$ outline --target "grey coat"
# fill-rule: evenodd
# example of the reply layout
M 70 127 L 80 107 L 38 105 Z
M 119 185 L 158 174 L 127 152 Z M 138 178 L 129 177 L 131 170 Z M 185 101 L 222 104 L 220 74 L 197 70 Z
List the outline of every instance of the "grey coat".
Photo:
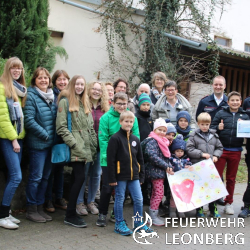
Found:
M 206 140 L 200 132 L 200 129 L 197 129 L 191 133 L 186 145 L 186 150 L 187 154 L 189 157 L 192 164 L 194 164 L 205 159 L 202 156 L 203 153 L 207 153 L 210 154 L 211 158 L 215 155 L 219 159 L 223 152 L 223 146 L 220 141 L 218 135 L 217 135 L 215 130 L 211 129 L 209 129 L 210 134 L 207 142 L 207 140 Z

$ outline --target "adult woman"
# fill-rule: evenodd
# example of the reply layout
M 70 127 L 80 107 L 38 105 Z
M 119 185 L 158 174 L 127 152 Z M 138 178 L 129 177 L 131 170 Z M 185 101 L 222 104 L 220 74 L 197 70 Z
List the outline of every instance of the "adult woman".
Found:
M 28 92 L 24 110 L 25 124 L 27 143 L 29 150 L 29 157 L 30 159 L 28 183 L 26 188 L 27 208 L 26 218 L 35 222 L 43 222 L 50 221 L 53 219 L 43 211 L 43 206 L 45 199 L 45 193 L 52 166 L 51 163 L 51 150 L 54 139 L 55 129 L 56 107 L 54 103 L 54 94 L 51 87 L 52 87 L 51 78 L 49 72 L 44 68 L 38 66 L 33 75 L 31 81 L 31 87 L 28 88 Z
M 69 200 L 67 207 L 64 223 L 77 227 L 86 227 L 85 221 L 76 215 L 76 204 L 78 195 L 85 178 L 85 167 L 86 163 L 94 161 L 94 156 L 96 152 L 97 142 L 96 135 L 93 126 L 93 120 L 89 106 L 89 102 L 87 94 L 86 83 L 84 77 L 80 75 L 75 75 L 69 83 L 66 89 L 61 92 L 58 98 L 59 102 L 56 123 L 57 133 L 71 149 L 71 166 L 73 167 L 74 181 L 71 188 Z M 70 133 L 67 122 L 68 110 L 71 115 L 71 123 L 72 129 Z
M 112 83 L 110 82 L 106 82 L 105 85 L 108 93 L 109 101 L 109 105 L 112 105 L 113 104 L 114 92 L 114 88 Z
M 162 72 L 155 72 L 153 75 L 152 80 L 152 84 L 153 86 L 151 90 L 151 94 L 150 97 L 153 104 L 157 104 L 156 103 L 160 97 L 164 94 L 163 88 L 165 83 L 166 83 L 167 79 L 166 75 Z
M 99 212 L 94 203 L 95 199 L 95 196 L 100 184 L 100 178 L 102 170 L 100 164 L 100 150 L 98 145 L 97 152 L 97 159 L 92 163 L 86 164 L 85 168 L 85 180 L 78 197 L 76 211 L 80 215 L 88 215 L 87 209 L 93 214 L 98 214 Z M 90 105 L 92 108 L 92 115 L 94 122 L 94 129 L 96 133 L 96 137 L 98 135 L 99 123 L 100 119 L 103 114 L 109 110 L 108 96 L 105 85 L 100 82 L 91 82 L 88 86 L 88 94 L 90 101 Z M 87 181 L 88 171 L 89 173 L 88 191 L 87 208 L 84 204 L 84 194 L 86 182 Z
M 56 164 L 55 166 L 53 163 L 51 173 L 48 182 L 47 190 L 45 194 L 45 202 L 44 206 L 47 211 L 50 212 L 54 212 L 55 210 L 54 206 L 66 210 L 67 206 L 66 202 L 63 198 L 63 189 L 64 177 L 63 173 L 64 169 L 64 164 L 60 165 Z M 52 77 L 53 90 L 54 94 L 54 102 L 57 107 L 57 102 L 58 96 L 62 90 L 64 90 L 68 84 L 70 78 L 69 77 L 66 71 L 62 70 L 56 70 Z M 55 203 L 53 206 L 52 199 L 53 180 L 54 180 L 55 199 Z
M 128 95 L 129 90 L 129 86 L 127 82 L 124 80 L 120 78 L 116 80 L 113 84 L 115 94 L 121 92 L 126 93 Z M 135 108 L 133 102 L 133 100 L 129 98 L 128 101 L 127 107 L 131 112 L 135 113 Z
M 21 169 L 20 165 L 22 153 L 22 140 L 25 136 L 23 116 L 21 105 L 21 100 L 26 94 L 25 82 L 23 65 L 19 58 L 13 57 L 8 59 L 5 65 L 3 74 L 0 79 L 0 148 L 3 154 L 8 170 L 8 177 L 0 208 L 0 227 L 11 229 L 19 228 L 17 224 L 21 222 L 9 214 L 11 202 L 16 190 L 22 179 Z

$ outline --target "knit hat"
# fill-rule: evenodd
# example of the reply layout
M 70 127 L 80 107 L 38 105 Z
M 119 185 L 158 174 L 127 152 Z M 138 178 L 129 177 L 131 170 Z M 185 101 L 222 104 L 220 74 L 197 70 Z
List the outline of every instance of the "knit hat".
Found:
M 149 96 L 150 95 L 145 94 L 147 93 L 142 93 L 139 97 L 139 104 L 138 102 L 139 107 L 140 107 L 142 103 L 147 102 L 151 104 L 151 100 Z
M 159 118 L 155 120 L 154 125 L 154 130 L 158 128 L 159 127 L 165 127 L 167 130 L 167 125 L 164 119 L 160 118 Z
M 177 115 L 177 124 L 180 118 L 184 118 L 187 119 L 188 123 L 189 124 L 190 124 L 191 118 L 190 114 L 186 111 L 180 111 Z
M 167 133 L 165 134 L 174 133 L 176 136 L 176 130 L 175 126 L 171 123 L 167 123 Z
M 173 141 L 171 145 L 171 151 L 173 152 L 178 149 L 181 149 L 185 151 L 186 149 L 186 143 L 183 139 L 183 136 L 180 134 L 178 134 L 176 138 Z

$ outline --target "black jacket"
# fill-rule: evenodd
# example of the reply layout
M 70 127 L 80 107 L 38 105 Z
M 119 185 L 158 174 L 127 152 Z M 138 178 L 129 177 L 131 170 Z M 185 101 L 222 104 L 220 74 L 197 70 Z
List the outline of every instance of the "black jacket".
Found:
M 211 95 L 207 96 L 201 99 L 198 105 L 196 113 L 196 121 L 198 116 L 198 115 L 203 112 L 206 112 L 210 114 L 212 120 L 213 120 L 217 112 L 221 110 L 222 108 L 222 106 L 228 106 L 227 101 L 228 98 L 227 97 L 224 93 L 223 98 L 219 106 L 217 104 L 214 98 L 214 94 Z
M 244 138 L 238 138 L 236 137 L 237 127 L 237 123 L 238 119 L 247 120 L 249 120 L 249 118 L 245 111 L 241 108 L 239 108 L 238 112 L 234 115 L 231 113 L 229 107 L 223 107 L 223 110 L 219 111 L 215 116 L 210 127 L 211 128 L 216 130 L 223 147 L 229 148 L 233 148 L 242 147 Z M 222 119 L 224 124 L 224 129 L 219 131 L 218 126 L 221 121 Z
M 243 109 L 245 110 L 249 117 L 250 119 L 250 97 L 248 97 L 244 100 L 243 105 Z M 247 141 L 246 148 L 249 155 L 250 152 L 250 138 L 248 138 Z
M 140 145 L 140 140 L 134 135 L 125 131 L 125 130 L 121 129 L 111 137 L 108 144 L 107 153 L 107 163 L 109 178 L 109 183 L 114 183 L 118 181 L 131 180 L 140 180 L 140 184 L 144 182 L 144 175 L 145 175 L 143 158 L 142 151 Z
M 150 110 L 146 112 L 147 111 L 144 111 L 138 110 L 136 114 L 134 115 L 137 117 L 138 123 L 140 134 L 140 140 L 141 142 L 145 139 L 147 138 L 151 131 L 153 131 L 153 121 L 150 115 Z

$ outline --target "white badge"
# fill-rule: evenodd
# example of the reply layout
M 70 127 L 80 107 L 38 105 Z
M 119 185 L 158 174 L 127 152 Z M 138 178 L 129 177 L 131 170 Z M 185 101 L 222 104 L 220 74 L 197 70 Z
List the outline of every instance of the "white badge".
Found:
M 133 141 L 132 144 L 133 148 L 134 147 L 137 145 L 136 141 Z

